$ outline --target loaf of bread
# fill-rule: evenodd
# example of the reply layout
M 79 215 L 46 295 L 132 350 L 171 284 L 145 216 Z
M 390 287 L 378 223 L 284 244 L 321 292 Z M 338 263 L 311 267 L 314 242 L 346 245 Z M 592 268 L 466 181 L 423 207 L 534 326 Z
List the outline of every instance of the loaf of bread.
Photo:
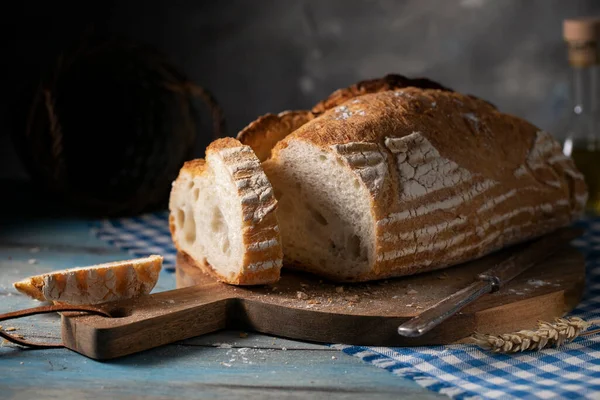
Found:
M 342 103 L 333 100 L 315 111 L 324 110 L 278 141 L 262 165 L 275 191 L 279 204 L 277 213 L 283 245 L 284 260 L 287 265 L 340 281 L 363 281 L 407 275 L 446 267 L 477 258 L 501 248 L 545 234 L 570 223 L 582 213 L 587 194 L 583 178 L 571 159 L 563 155 L 560 145 L 547 133 L 519 118 L 502 113 L 484 100 L 442 89 L 424 89 L 412 87 L 347 97 Z M 254 132 L 255 141 L 261 132 Z
M 252 169 L 267 192 L 276 194 L 278 205 L 268 209 L 274 213 L 257 218 L 240 228 L 236 218 L 227 219 L 227 232 L 237 232 L 241 229 L 264 229 L 277 235 L 259 239 L 275 247 L 260 257 L 262 261 L 275 260 L 280 267 L 281 243 L 285 265 L 317 274 L 338 281 L 366 281 L 413 274 L 446 267 L 477 258 L 504 247 L 543 235 L 570 223 L 582 213 L 587 194 L 583 178 L 571 159 L 563 155 L 560 145 L 549 135 L 524 120 L 500 112 L 491 104 L 474 96 L 461 94 L 427 79 L 410 79 L 397 75 L 389 75 L 383 78 L 361 82 L 336 92 L 309 110 L 268 114 L 256 120 L 238 134 L 239 143 L 227 138 L 230 157 L 244 153 L 244 157 L 256 156 Z M 206 213 L 208 219 L 215 214 L 210 202 L 172 194 L 171 227 L 177 247 L 202 266 L 210 266 L 223 281 L 236 284 L 257 284 L 276 280 L 278 273 L 257 279 L 252 268 L 241 268 L 228 275 L 222 273 L 223 268 L 210 263 L 208 255 L 213 250 L 212 259 L 224 259 L 224 248 L 217 245 L 186 249 L 181 237 L 184 218 L 179 210 L 195 206 L 195 215 Z M 185 166 L 173 188 L 183 194 L 184 176 L 203 175 L 204 161 L 197 161 Z M 224 141 L 209 146 L 208 154 L 218 152 Z M 237 246 L 242 252 L 253 246 L 251 240 Z M 197 172 L 190 172 L 195 162 L 202 166 Z M 222 206 L 228 208 L 243 201 L 237 200 Z M 215 189 L 205 188 L 208 197 Z
M 173 185 L 170 198 L 170 228 L 174 242 L 178 250 L 184 253 L 199 267 L 227 283 L 239 285 L 254 285 L 274 282 L 279 279 L 282 262 L 282 249 L 276 213 L 277 203 L 271 185 L 267 179 L 256 156 L 251 148 L 232 138 L 224 138 L 213 142 L 206 150 L 206 160 L 200 159 L 186 162 Z
M 57 304 L 82 305 L 91 305 L 136 297 L 150 293 L 156 284 L 162 267 L 163 257 L 156 255 L 143 258 L 107 263 L 93 266 L 67 269 L 30 277 L 21 281 L 14 283 L 14 287 L 20 292 L 40 301 L 48 301 Z

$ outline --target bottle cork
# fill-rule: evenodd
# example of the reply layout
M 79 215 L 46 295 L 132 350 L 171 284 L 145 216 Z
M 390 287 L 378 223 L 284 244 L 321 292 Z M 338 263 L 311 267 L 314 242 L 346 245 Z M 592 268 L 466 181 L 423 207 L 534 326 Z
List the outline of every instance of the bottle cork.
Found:
M 569 62 L 572 66 L 581 67 L 589 66 L 598 63 L 600 58 L 598 48 L 598 43 L 600 39 L 600 17 L 583 17 L 581 18 L 565 19 L 563 22 L 563 39 L 568 43 Z

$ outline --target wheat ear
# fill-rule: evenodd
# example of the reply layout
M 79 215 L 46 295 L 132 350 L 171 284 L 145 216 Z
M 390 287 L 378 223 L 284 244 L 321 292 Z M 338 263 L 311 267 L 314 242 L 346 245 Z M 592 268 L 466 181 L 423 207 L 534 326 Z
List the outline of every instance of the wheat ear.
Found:
M 512 353 L 521 352 L 527 350 L 539 350 L 551 346 L 558 347 L 565 343 L 567 343 L 579 336 L 586 336 L 600 331 L 600 329 L 584 332 L 591 326 L 600 323 L 600 320 L 586 321 L 577 317 L 571 317 L 569 318 L 556 318 L 553 323 L 538 321 L 537 330 L 523 330 L 513 333 L 494 335 L 475 333 L 471 337 L 478 346 L 484 349 L 499 353 Z

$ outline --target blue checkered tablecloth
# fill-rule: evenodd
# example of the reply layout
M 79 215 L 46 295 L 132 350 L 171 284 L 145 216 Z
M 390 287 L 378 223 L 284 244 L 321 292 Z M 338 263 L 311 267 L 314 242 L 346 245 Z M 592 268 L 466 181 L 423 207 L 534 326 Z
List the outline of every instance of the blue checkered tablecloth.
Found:
M 350 346 L 338 344 L 333 346 L 348 354 L 359 357 L 365 361 L 399 376 L 413 380 L 424 388 L 458 399 L 484 398 L 495 399 L 566 399 L 581 398 L 600 399 L 600 334 L 579 338 L 557 349 L 551 348 L 536 352 L 526 352 L 512 355 L 494 354 L 483 351 L 473 345 L 461 345 L 395 348 Z M 160 253 L 165 259 L 164 265 L 167 270 L 173 270 L 176 252 L 172 244 L 168 226 L 168 214 L 164 212 L 136 217 L 101 221 L 94 224 L 93 229 L 98 237 L 138 257 Z M 586 293 L 582 302 L 571 314 L 586 319 L 598 319 L 600 314 L 600 218 L 588 218 L 577 223 L 585 228 L 585 234 L 573 242 L 587 257 L 587 280 Z

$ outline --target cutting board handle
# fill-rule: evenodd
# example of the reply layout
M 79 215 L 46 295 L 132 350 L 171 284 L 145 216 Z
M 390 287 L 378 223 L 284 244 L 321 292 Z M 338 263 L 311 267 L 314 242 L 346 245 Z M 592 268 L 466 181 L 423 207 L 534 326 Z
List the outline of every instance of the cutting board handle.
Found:
M 64 346 L 94 359 L 109 359 L 145 350 L 166 344 L 213 332 L 225 328 L 227 323 L 228 308 L 235 307 L 238 300 L 225 295 L 221 296 L 196 286 L 157 293 L 152 295 L 103 305 L 113 318 L 75 313 L 62 313 L 62 338 Z

